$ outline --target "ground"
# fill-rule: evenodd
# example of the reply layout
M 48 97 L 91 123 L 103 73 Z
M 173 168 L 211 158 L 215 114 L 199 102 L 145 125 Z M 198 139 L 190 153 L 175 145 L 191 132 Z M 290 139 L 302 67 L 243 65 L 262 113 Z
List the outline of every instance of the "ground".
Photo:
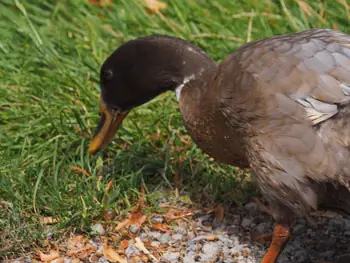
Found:
M 197 212 L 193 219 L 190 215 L 185 219 L 200 224 L 202 217 L 196 209 L 212 209 L 222 206 L 226 207 L 221 227 L 213 224 L 224 232 L 228 229 L 238 227 L 243 236 L 254 231 L 255 226 L 250 225 L 248 220 L 257 227 L 264 221 L 268 231 L 272 222 L 269 216 L 260 213 L 254 216 L 245 215 L 245 207 L 258 192 L 248 171 L 243 171 L 238 168 L 221 165 L 206 156 L 194 145 L 184 129 L 173 93 L 168 93 L 133 111 L 128 118 L 111 146 L 96 156 L 87 155 L 88 142 L 94 131 L 98 117 L 99 69 L 105 58 L 123 42 L 140 36 L 152 34 L 166 34 L 184 38 L 201 47 L 218 62 L 246 42 L 264 37 L 318 27 L 334 28 L 349 33 L 350 6 L 345 0 L 308 1 L 298 0 L 262 1 L 258 0 L 238 1 L 225 0 L 209 1 L 166 1 L 162 4 L 156 1 L 136 0 L 101 1 L 83 0 L 70 1 L 66 0 L 33 1 L 27 0 L 2 0 L 0 4 L 0 188 L 0 237 L 0 258 L 11 259 L 29 255 L 35 258 L 39 252 L 48 253 L 51 248 L 47 242 L 64 246 L 72 235 L 83 235 L 87 238 L 95 237 L 92 226 L 101 224 L 104 229 L 113 229 L 112 234 L 107 233 L 102 236 L 112 238 L 115 226 L 124 221 L 127 214 L 144 194 L 147 223 L 144 228 L 150 227 L 152 214 L 162 213 L 160 196 L 172 196 L 169 191 L 178 193 L 169 202 L 180 199 Z M 342 238 L 348 237 L 339 230 L 349 231 L 348 219 L 336 219 L 317 219 L 316 223 L 328 228 L 325 232 L 335 244 L 324 247 L 332 247 L 328 255 L 316 255 L 317 240 L 320 233 L 301 223 L 299 227 L 300 235 L 295 236 L 292 245 L 308 237 L 315 242 L 305 250 L 301 244 L 287 247 L 301 247 L 291 251 L 298 251 L 311 259 L 326 259 L 347 251 L 341 248 Z M 266 246 L 262 247 L 257 243 L 236 235 L 259 260 Z M 217 242 L 212 247 L 220 247 L 219 241 L 203 239 L 200 250 L 211 252 L 205 242 Z M 233 235 L 221 242 L 236 242 Z M 105 217 L 107 213 L 113 213 L 113 221 Z M 189 239 L 190 231 L 180 234 Z M 192 254 L 185 251 L 179 256 Z M 206 235 L 198 230 L 199 236 Z

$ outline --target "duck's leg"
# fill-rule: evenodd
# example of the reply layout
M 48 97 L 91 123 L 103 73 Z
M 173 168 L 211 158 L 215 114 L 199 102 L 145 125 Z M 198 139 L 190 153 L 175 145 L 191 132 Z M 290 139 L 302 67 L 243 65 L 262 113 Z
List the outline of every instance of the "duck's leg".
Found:
M 290 236 L 291 236 L 290 230 L 290 226 L 287 224 L 277 224 L 274 228 L 274 230 L 272 236 L 272 241 L 264 257 L 261 262 L 262 263 L 275 263 L 277 260 L 280 254 L 283 250 L 288 241 Z

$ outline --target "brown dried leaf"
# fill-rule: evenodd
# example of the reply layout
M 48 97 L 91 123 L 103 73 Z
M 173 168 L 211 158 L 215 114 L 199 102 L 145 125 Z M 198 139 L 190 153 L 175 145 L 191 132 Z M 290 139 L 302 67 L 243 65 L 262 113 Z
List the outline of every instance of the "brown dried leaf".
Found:
M 218 237 L 216 236 L 208 236 L 205 238 L 209 241 L 213 241 L 218 240 Z
M 59 221 L 59 219 L 51 217 L 44 217 L 40 218 L 40 223 L 44 225 L 58 223 Z
M 71 238 L 70 245 L 74 247 L 75 246 L 79 243 L 85 242 L 84 241 L 84 236 L 82 235 L 77 235 L 75 236 L 74 236 Z
M 146 215 L 143 214 L 143 212 L 136 210 L 138 209 L 133 208 L 132 211 L 131 215 L 129 214 L 128 218 L 119 223 L 115 229 L 117 231 L 119 231 L 125 227 L 127 227 L 131 225 L 136 225 L 139 227 L 143 225 L 141 224 L 144 224 L 146 220 Z
M 119 245 L 118 248 L 119 251 L 123 251 L 124 250 L 128 247 L 129 243 L 129 240 L 125 240 L 127 239 L 123 240 L 122 240 Z
M 102 198 L 102 203 L 104 203 L 107 197 L 107 195 L 112 187 L 114 183 L 114 181 L 115 180 L 111 179 L 106 186 L 104 194 Z
M 172 221 L 185 218 L 185 217 L 193 215 L 195 213 L 190 209 L 184 209 L 170 208 L 164 215 L 165 220 L 169 223 L 171 221 Z
M 50 253 L 49 254 L 45 254 L 39 250 L 37 250 L 37 254 L 39 255 L 41 261 L 45 262 L 53 260 L 59 257 L 59 255 L 58 251 L 50 251 Z
M 146 215 L 145 215 L 141 212 L 135 212 L 137 213 L 133 213 L 130 218 L 129 224 L 131 225 L 135 225 L 140 226 L 144 223 L 145 223 L 146 219 Z
M 111 262 L 126 263 L 127 263 L 127 260 L 121 256 L 112 248 L 107 245 L 107 243 L 106 242 L 103 246 L 104 253 L 104 257 Z
M 112 178 L 108 183 L 106 187 L 105 192 L 109 192 L 112 187 L 114 183 L 114 181 Z
M 220 223 L 221 223 L 224 217 L 224 207 L 221 205 L 220 205 L 216 207 L 214 211 L 216 218 L 217 222 Z
M 76 166 L 71 166 L 70 168 L 75 171 L 79 173 L 83 173 L 85 176 L 89 177 L 90 175 L 88 172 L 81 168 Z
M 77 248 L 69 250 L 66 254 L 67 256 L 72 257 L 74 255 L 76 257 L 81 258 L 79 259 L 84 259 L 90 256 L 93 251 L 94 251 L 93 247 L 89 244 L 87 244 L 87 245 L 81 248 Z
M 167 4 L 159 1 L 157 0 L 144 0 L 144 2 L 149 12 L 150 11 L 151 13 L 155 13 L 160 11 L 166 8 L 167 6 Z
M 116 212 L 112 211 L 105 210 L 104 213 L 104 219 L 108 221 L 111 220 L 113 220 L 116 216 L 117 215 Z
M 135 238 L 136 243 L 135 244 L 136 248 L 143 252 L 143 253 L 147 255 L 153 260 L 157 262 L 159 262 L 159 260 L 153 256 L 145 246 L 141 239 L 138 237 Z
M 128 218 L 124 220 L 119 223 L 115 229 L 115 231 L 118 231 L 129 225 L 129 223 L 130 219 Z
M 164 232 L 168 232 L 169 230 L 168 226 L 164 224 L 158 223 L 152 223 L 151 227 L 156 230 L 158 230 Z

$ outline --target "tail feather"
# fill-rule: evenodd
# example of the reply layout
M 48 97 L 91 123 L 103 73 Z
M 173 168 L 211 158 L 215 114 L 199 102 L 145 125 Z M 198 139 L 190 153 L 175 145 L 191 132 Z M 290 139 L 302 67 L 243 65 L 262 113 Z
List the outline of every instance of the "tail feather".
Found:
M 328 183 L 321 188 L 323 188 L 321 193 L 319 202 L 319 208 L 322 209 L 334 211 L 345 214 L 350 215 L 350 192 L 347 187 L 346 187 L 342 185 L 336 185 L 332 183 Z

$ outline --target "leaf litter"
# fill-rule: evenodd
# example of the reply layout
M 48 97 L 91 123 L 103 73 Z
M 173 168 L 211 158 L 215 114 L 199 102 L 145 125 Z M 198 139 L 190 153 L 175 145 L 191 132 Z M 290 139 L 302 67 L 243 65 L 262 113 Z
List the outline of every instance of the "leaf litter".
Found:
M 132 262 L 160 262 L 163 254 L 168 252 L 177 250 L 179 243 L 174 243 L 168 242 L 160 244 L 154 241 L 143 239 L 141 232 L 146 233 L 157 233 L 169 234 L 170 237 L 176 235 L 174 228 L 189 220 L 187 218 L 196 214 L 187 204 L 184 206 L 175 206 L 168 204 L 159 205 L 162 212 L 156 213 L 146 213 L 148 207 L 145 203 L 145 196 L 144 189 L 141 187 L 141 194 L 137 203 L 123 219 L 114 227 L 110 221 L 103 226 L 108 230 L 105 235 L 101 235 L 89 236 L 85 234 L 73 234 L 65 241 L 59 245 L 48 239 L 43 242 L 41 249 L 37 249 L 36 254 L 33 258 L 40 262 L 48 262 L 61 263 L 68 259 L 74 263 L 90 261 L 91 262 L 96 262 L 102 257 L 111 262 L 121 263 Z M 43 225 L 49 225 L 60 222 L 59 220 L 51 217 L 44 217 L 40 220 Z M 133 245 L 138 251 L 130 256 L 126 251 Z M 134 234 L 130 230 L 131 226 L 136 226 L 138 230 Z M 112 183 L 109 183 L 106 188 L 107 193 L 111 187 Z M 214 240 L 215 238 L 208 236 L 207 240 Z M 156 218 L 154 223 L 151 218 Z

